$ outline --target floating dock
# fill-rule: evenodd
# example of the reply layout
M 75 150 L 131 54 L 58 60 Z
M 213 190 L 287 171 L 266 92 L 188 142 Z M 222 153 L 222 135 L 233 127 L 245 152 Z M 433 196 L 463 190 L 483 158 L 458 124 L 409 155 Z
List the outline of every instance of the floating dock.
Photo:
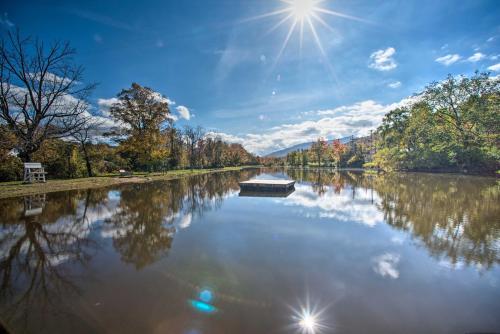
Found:
M 275 192 L 287 192 L 294 189 L 295 180 L 272 180 L 256 179 L 254 180 L 244 181 L 239 183 L 241 191 L 249 191 L 260 192 L 264 191 Z

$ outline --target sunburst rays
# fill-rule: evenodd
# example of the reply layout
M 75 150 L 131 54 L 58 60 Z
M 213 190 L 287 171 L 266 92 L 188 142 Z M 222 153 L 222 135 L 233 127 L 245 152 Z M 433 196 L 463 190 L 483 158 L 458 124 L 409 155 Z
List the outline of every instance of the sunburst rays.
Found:
M 272 26 L 266 33 L 266 35 L 276 30 L 287 23 L 290 24 L 284 40 L 281 45 L 274 64 L 278 62 L 286 49 L 294 33 L 298 32 L 300 50 L 302 50 L 305 35 L 307 30 L 317 47 L 327 66 L 331 69 L 331 65 L 328 60 L 327 55 L 319 34 L 316 24 L 320 25 L 332 33 L 334 30 L 322 16 L 331 16 L 368 23 L 368 21 L 358 17 L 331 10 L 325 7 L 327 0 L 279 0 L 285 7 L 250 18 L 244 21 L 256 20 L 273 17 L 278 17 L 279 21 Z

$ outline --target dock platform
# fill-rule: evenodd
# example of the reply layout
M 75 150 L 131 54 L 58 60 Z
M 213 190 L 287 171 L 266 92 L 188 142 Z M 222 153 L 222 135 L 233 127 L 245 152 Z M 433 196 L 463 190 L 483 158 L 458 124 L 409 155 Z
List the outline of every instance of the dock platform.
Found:
M 272 180 L 256 179 L 254 180 L 244 181 L 239 183 L 240 187 L 242 191 L 267 191 L 274 192 L 272 191 L 281 192 L 287 192 L 294 189 L 295 180 Z

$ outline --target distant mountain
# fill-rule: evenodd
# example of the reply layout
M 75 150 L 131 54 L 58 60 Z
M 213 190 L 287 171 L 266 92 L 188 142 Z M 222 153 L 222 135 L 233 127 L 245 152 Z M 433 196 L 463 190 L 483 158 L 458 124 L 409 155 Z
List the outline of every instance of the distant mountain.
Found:
M 265 155 L 265 157 L 279 157 L 277 158 L 285 157 L 288 153 L 300 150 L 304 150 L 308 149 L 312 146 L 313 142 L 307 142 L 309 143 L 304 143 L 295 145 L 291 147 L 279 150 Z M 345 144 L 351 141 L 351 137 L 345 137 L 339 139 L 341 143 Z M 333 143 L 334 140 L 329 140 L 328 143 L 329 144 Z

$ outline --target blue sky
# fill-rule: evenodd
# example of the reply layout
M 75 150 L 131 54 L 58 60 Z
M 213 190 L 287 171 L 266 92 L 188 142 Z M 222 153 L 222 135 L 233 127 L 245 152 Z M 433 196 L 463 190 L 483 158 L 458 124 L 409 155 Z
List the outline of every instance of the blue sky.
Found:
M 500 69 L 500 0 L 445 1 L 409 0 L 370 1 L 352 0 L 324 0 L 318 7 L 355 17 L 351 19 L 322 12 L 317 13 L 329 27 L 313 20 L 323 52 L 318 46 L 310 29 L 306 23 L 301 46 L 299 25 L 291 34 L 287 47 L 280 51 L 292 24 L 292 18 L 270 32 L 288 13 L 255 18 L 261 15 L 292 6 L 279 0 L 223 0 L 185 0 L 181 1 L 44 1 L 2 2 L 0 21 L 3 30 L 18 26 L 24 34 L 35 35 L 47 42 L 57 39 L 68 40 L 78 50 L 76 61 L 86 67 L 85 80 L 100 83 L 92 95 L 93 113 L 105 113 L 106 102 L 133 82 L 150 87 L 177 103 L 171 107 L 178 118 L 178 125 L 201 125 L 209 131 L 220 133 L 225 139 L 242 143 L 253 152 L 261 154 L 323 136 L 330 138 L 365 134 L 378 125 L 383 114 L 432 81 L 443 79 L 448 73 L 469 75 L 475 70 L 490 70 L 496 76 Z

